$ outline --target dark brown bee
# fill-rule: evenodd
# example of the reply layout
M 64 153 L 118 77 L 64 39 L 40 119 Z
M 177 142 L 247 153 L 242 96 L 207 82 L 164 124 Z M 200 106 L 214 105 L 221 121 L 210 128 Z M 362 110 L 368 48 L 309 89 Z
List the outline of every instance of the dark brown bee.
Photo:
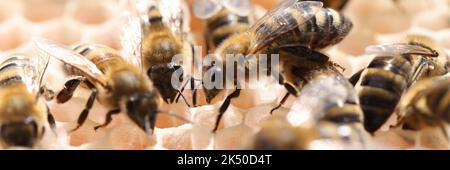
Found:
M 253 7 L 249 0 L 224 0 L 220 1 L 212 0 L 196 0 L 193 7 L 195 15 L 205 21 L 205 35 L 207 46 L 207 51 L 212 51 L 224 41 L 232 35 L 246 31 L 251 25 L 254 22 Z
M 113 115 L 121 113 L 121 111 L 125 111 L 130 119 L 142 129 L 149 134 L 153 132 L 155 125 L 157 114 L 165 112 L 159 109 L 162 102 L 160 95 L 151 82 L 138 66 L 131 64 L 116 51 L 106 46 L 90 44 L 77 46 L 74 51 L 52 41 L 43 39 L 35 38 L 33 40 L 36 46 L 41 53 L 49 55 L 77 69 L 81 78 L 76 78 L 65 83 L 65 87 L 57 94 L 56 99 L 58 103 L 63 103 L 69 100 L 80 83 L 84 83 L 92 92 L 84 109 L 78 119 L 78 125 L 73 131 L 78 129 L 85 121 L 96 99 L 111 110 L 107 112 L 105 123 L 94 128 L 96 129 L 107 126 L 112 120 Z M 139 60 L 136 58 L 130 57 L 130 60 Z M 135 61 L 134 63 L 140 63 L 139 61 Z
M 45 125 L 49 124 L 51 128 L 55 128 L 55 122 L 47 107 L 43 102 L 39 100 L 42 78 L 48 63 L 48 57 L 34 56 L 33 57 L 20 54 L 8 56 L 0 65 L 0 144 L 4 147 L 32 147 L 36 145 L 45 133 Z
M 414 83 L 424 77 L 431 77 L 441 75 L 447 73 L 447 58 L 446 54 L 438 49 L 428 38 L 420 36 L 410 36 L 405 43 L 387 45 L 373 46 L 367 48 L 368 53 L 378 54 L 365 69 L 363 69 L 350 78 L 351 82 L 358 85 L 358 91 L 362 109 L 364 113 L 364 127 L 368 132 L 373 133 L 383 125 L 392 114 L 403 93 Z
M 227 54 L 241 54 L 245 56 L 256 54 L 280 54 L 280 62 L 287 63 L 287 58 L 297 58 L 313 65 L 303 64 L 299 67 L 297 75 L 307 74 L 308 69 L 315 69 L 335 64 L 328 61 L 328 57 L 313 51 L 333 45 L 341 41 L 350 31 L 352 27 L 352 23 L 349 19 L 332 9 L 326 8 L 322 8 L 322 2 L 306 1 L 302 2 L 294 0 L 284 2 L 274 9 L 268 12 L 264 17 L 260 19 L 250 28 L 246 32 L 234 35 L 226 40 L 217 48 L 216 53 L 219 57 L 215 60 L 225 62 Z M 291 85 L 296 82 L 289 77 L 292 73 L 285 73 L 281 74 L 273 71 L 270 73 L 276 76 L 289 92 L 283 99 L 284 102 L 289 94 L 297 95 L 296 90 L 297 85 Z M 217 120 L 217 125 L 230 103 L 231 99 L 239 96 L 240 91 L 239 82 L 234 82 L 236 88 L 234 92 L 227 96 L 223 104 L 219 110 L 220 113 Z M 208 101 L 210 101 L 223 89 L 209 88 L 204 88 L 205 93 Z M 226 73 L 225 69 L 221 70 L 213 64 L 204 66 L 204 70 L 212 70 L 216 69 L 216 73 Z M 232 75 L 227 74 L 223 76 L 225 83 L 227 79 L 233 79 Z M 208 79 L 215 79 L 215 73 L 211 75 L 203 75 Z M 284 57 L 286 56 L 297 56 L 295 57 Z M 286 71 L 291 69 L 284 68 Z M 282 77 L 285 76 L 286 81 Z M 308 79 L 303 77 L 300 79 Z

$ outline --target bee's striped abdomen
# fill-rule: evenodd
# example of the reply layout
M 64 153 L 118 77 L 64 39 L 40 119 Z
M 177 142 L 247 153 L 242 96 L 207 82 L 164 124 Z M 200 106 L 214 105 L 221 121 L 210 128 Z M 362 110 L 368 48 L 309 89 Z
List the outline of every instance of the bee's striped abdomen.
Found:
M 0 88 L 2 87 L 11 85 L 19 83 L 24 83 L 25 78 L 24 71 L 27 70 L 32 71 L 29 69 L 33 67 L 31 67 L 30 62 L 27 58 L 15 57 L 11 57 L 4 61 L 3 62 L 0 66 Z M 26 67 L 30 67 L 30 68 L 26 68 Z
M 342 40 L 351 30 L 353 25 L 351 21 L 347 18 L 333 9 L 325 8 L 321 8 L 315 15 L 315 16 L 306 21 L 304 19 L 300 13 L 304 12 L 297 9 L 293 9 L 287 14 L 285 14 L 283 19 L 289 22 L 296 22 L 298 25 L 298 27 L 292 30 L 287 32 L 280 37 L 275 39 L 275 41 L 270 46 L 275 47 L 282 45 L 288 44 L 288 45 L 292 44 L 304 46 L 313 49 L 320 49 L 336 44 Z M 261 27 L 268 27 L 266 29 L 275 29 L 271 26 L 271 23 L 280 22 L 275 19 L 271 19 L 268 23 L 262 25 Z M 309 11 L 313 10 L 306 8 L 302 10 Z
M 91 61 L 104 73 L 108 66 L 109 67 L 113 66 L 116 64 L 113 62 L 123 62 L 123 60 L 119 54 L 114 50 L 108 47 L 100 45 L 92 44 L 82 44 L 73 49 L 75 50 L 74 51 L 84 56 L 89 60 Z
M 361 107 L 364 113 L 364 126 L 368 132 L 374 132 L 381 127 L 392 114 L 402 94 L 408 85 L 409 76 L 412 71 L 412 63 L 408 60 L 408 56 L 379 56 L 374 59 L 363 73 L 360 82 L 359 98 L 360 98 Z
M 234 34 L 243 32 L 248 28 L 250 27 L 250 20 L 249 16 L 240 16 L 236 15 L 225 9 L 224 9 L 215 16 L 214 16 L 208 19 L 207 20 L 207 33 L 206 33 L 209 40 L 208 40 L 211 46 L 216 47 L 220 45 L 226 39 Z
M 336 105 L 332 107 L 325 111 L 325 116 L 321 119 L 329 121 L 339 124 L 343 124 L 360 123 L 362 122 L 362 113 L 361 109 L 356 103 L 347 101 L 343 106 L 340 106 Z

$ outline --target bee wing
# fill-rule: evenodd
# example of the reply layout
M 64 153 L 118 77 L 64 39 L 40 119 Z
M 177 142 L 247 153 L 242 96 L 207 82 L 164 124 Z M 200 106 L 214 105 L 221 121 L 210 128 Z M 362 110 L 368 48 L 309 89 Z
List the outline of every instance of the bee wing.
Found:
M 188 6 L 185 0 L 162 0 L 164 1 L 160 1 L 159 7 L 160 7 L 161 14 L 163 18 L 163 22 L 177 35 L 178 35 L 183 38 L 184 34 L 190 31 L 189 25 L 190 21 L 190 14 Z
M 315 16 L 316 13 L 319 12 L 323 5 L 323 2 L 311 1 L 307 1 L 287 0 L 282 3 L 277 7 L 270 11 L 260 19 L 248 31 L 255 33 L 256 38 L 256 42 L 252 45 L 252 52 L 255 52 L 259 50 L 263 47 L 267 45 L 275 39 L 279 37 L 287 32 L 297 28 L 302 25 Z M 295 19 L 293 15 L 293 11 L 296 11 L 295 15 Z
M 48 65 L 49 61 L 49 57 L 45 55 L 35 54 L 31 55 L 21 54 L 14 54 L 7 57 L 6 60 L 1 63 L 0 68 L 2 68 L 7 65 L 11 65 L 12 64 L 20 68 L 19 72 L 16 73 L 22 77 L 22 81 L 26 84 L 28 90 L 32 93 L 38 95 L 39 90 L 42 85 L 42 80 Z
M 250 1 L 248 0 L 222 0 L 220 1 L 223 6 L 233 13 L 238 15 L 241 16 L 248 16 L 250 13 L 252 9 L 252 6 Z
M 382 45 L 374 45 L 366 47 L 365 51 L 367 55 L 368 54 L 387 55 L 400 54 L 418 54 L 430 56 L 434 55 L 434 53 L 430 50 L 421 46 L 416 45 L 404 44 L 386 44 Z
M 291 112 L 287 115 L 294 120 L 298 121 L 302 120 L 305 115 L 308 115 L 316 121 L 324 117 L 324 111 L 334 106 L 342 106 L 347 101 L 358 103 L 358 99 L 357 94 L 355 90 L 348 80 L 341 74 L 336 72 L 329 73 L 317 76 L 303 87 L 300 92 L 300 96 L 295 100 L 291 108 Z
M 223 7 L 218 0 L 195 0 L 194 4 L 193 5 L 193 9 L 194 15 L 201 19 L 206 19 L 211 17 L 219 12 Z
M 37 76 L 34 77 L 32 82 L 34 86 L 33 86 L 31 91 L 38 94 L 40 87 L 43 86 L 43 78 L 46 71 L 47 70 L 50 59 L 51 58 L 47 55 L 43 55 L 39 53 L 38 52 L 37 56 L 32 58 L 31 60 L 31 64 L 35 66 Z
M 42 55 L 47 55 L 55 58 L 78 69 L 85 74 L 83 76 L 88 77 L 102 85 L 106 85 L 105 77 L 103 73 L 97 68 L 95 64 L 90 61 L 83 56 L 77 53 L 61 44 L 46 39 L 34 37 L 32 41 Z
M 130 13 L 125 13 L 123 16 L 124 26 L 123 26 L 120 38 L 122 49 L 122 56 L 130 63 L 141 68 L 142 66 L 142 50 L 143 32 L 140 18 L 135 16 Z

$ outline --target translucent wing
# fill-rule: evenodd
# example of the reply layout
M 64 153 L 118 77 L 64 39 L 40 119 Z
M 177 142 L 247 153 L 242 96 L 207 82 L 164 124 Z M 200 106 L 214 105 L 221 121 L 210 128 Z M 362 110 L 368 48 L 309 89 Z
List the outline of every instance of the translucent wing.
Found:
M 143 31 L 141 26 L 141 22 L 140 18 L 135 16 L 130 13 L 126 12 L 123 16 L 124 25 L 122 29 L 121 37 L 122 55 L 127 61 L 134 65 L 139 67 L 140 69 L 142 66 L 142 57 L 141 53 L 142 45 L 142 39 Z
M 198 17 L 198 18 L 205 19 L 209 18 L 218 13 L 223 7 L 218 0 L 195 0 L 195 1 L 193 5 L 193 9 L 194 15 Z
M 163 18 L 163 22 L 177 35 L 178 35 L 183 38 L 184 34 L 188 32 L 189 32 L 190 14 L 188 6 L 185 0 L 161 0 L 159 4 L 160 11 Z
M 330 73 L 317 76 L 302 88 L 300 92 L 300 96 L 295 100 L 291 108 L 291 112 L 287 115 L 294 120 L 301 120 L 302 114 L 307 114 L 316 121 L 321 119 L 325 116 L 324 112 L 332 107 L 337 106 L 343 106 L 346 101 L 351 101 L 357 103 L 357 94 L 352 86 L 344 76 L 336 72 L 332 72 Z
M 319 12 L 323 5 L 323 2 L 309 1 L 305 1 L 289 0 L 282 3 L 277 7 L 269 12 L 264 16 L 260 19 L 250 28 L 250 32 L 255 34 L 256 38 L 256 42 L 253 44 L 251 53 L 253 53 L 259 50 L 263 47 L 267 45 L 275 39 L 279 37 L 289 31 L 296 29 L 302 25 L 315 16 L 316 13 Z
M 414 54 L 432 56 L 436 54 L 432 51 L 428 49 L 421 46 L 416 45 L 404 44 L 385 44 L 383 45 L 374 45 L 366 47 L 365 52 L 368 54 L 386 55 L 401 54 Z
M 241 16 L 248 16 L 250 13 L 252 9 L 252 6 L 250 1 L 248 0 L 222 0 L 220 1 L 223 6 L 233 13 L 238 15 Z
M 97 68 L 95 64 L 90 61 L 83 56 L 77 53 L 61 44 L 46 39 L 34 37 L 32 41 L 42 55 L 47 55 L 55 58 L 78 69 L 84 73 L 83 77 L 84 76 L 88 77 L 102 85 L 106 85 L 106 81 L 103 73 Z

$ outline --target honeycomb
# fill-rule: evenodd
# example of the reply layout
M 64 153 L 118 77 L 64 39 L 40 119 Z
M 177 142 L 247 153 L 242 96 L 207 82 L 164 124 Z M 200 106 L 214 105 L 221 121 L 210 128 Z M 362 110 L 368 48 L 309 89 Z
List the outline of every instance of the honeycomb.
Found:
M 243 90 L 239 98 L 232 100 L 230 107 L 224 115 L 217 134 L 211 134 L 222 98 L 207 106 L 203 94 L 199 93 L 200 107 L 189 108 L 181 101 L 172 105 L 165 104 L 162 109 L 171 110 L 195 123 L 190 124 L 167 115 L 159 115 L 154 136 L 150 138 L 127 118 L 125 114 L 114 115 L 112 123 L 105 128 L 95 131 L 93 127 L 104 122 L 107 109 L 96 101 L 87 121 L 79 130 L 69 133 L 67 132 L 75 127 L 78 116 L 84 106 L 89 94 L 88 90 L 79 87 L 71 100 L 65 104 L 48 103 L 57 121 L 56 135 L 48 132 L 39 144 L 38 149 L 203 149 L 241 149 L 246 147 L 261 127 L 261 123 L 274 117 L 286 117 L 293 103 L 294 99 L 289 99 L 286 104 L 272 115 L 269 114 L 270 109 L 277 105 L 285 90 L 274 82 L 266 84 L 265 90 Z M 81 0 L 18 0 L 14 1 L 0 0 L 0 57 L 15 53 L 32 51 L 31 37 L 36 36 L 51 39 L 66 45 L 72 46 L 82 43 L 99 43 L 120 50 L 121 13 L 124 9 L 121 0 L 101 0 L 97 1 Z M 324 51 L 332 60 L 345 68 L 344 75 L 349 76 L 368 64 L 372 57 L 364 54 L 365 47 L 369 45 L 398 42 L 411 33 L 429 36 L 445 49 L 450 57 L 450 0 L 401 0 L 396 3 L 390 0 L 364 1 L 354 0 L 349 2 L 343 13 L 353 21 L 354 27 L 350 34 L 339 44 Z M 392 124 L 393 120 L 386 124 L 383 130 L 374 136 L 366 135 L 370 144 L 368 149 L 401 149 L 422 148 L 414 145 L 411 138 L 406 138 L 386 129 Z M 52 89 L 60 89 L 67 77 L 62 70 L 62 63 L 52 59 L 44 83 Z M 423 141 L 431 144 L 424 148 L 433 149 L 449 149 L 450 145 L 440 136 L 434 136 L 430 131 L 433 141 Z M 203 45 L 201 21 L 192 15 L 191 29 L 198 44 Z M 252 0 L 258 7 L 257 12 L 261 14 L 275 5 L 278 0 Z M 312 149 L 339 149 L 339 146 L 317 142 Z M 188 0 L 190 4 L 194 1 Z

